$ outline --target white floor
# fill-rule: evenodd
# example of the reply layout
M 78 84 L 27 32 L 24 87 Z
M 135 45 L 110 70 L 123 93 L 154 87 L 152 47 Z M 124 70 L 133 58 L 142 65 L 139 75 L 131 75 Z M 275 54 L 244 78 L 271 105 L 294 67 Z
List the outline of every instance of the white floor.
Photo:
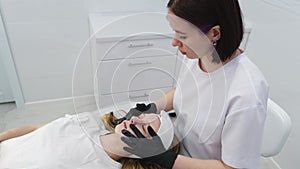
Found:
M 1 132 L 14 127 L 28 125 L 33 125 L 44 124 L 49 122 L 66 114 L 75 114 L 74 106 L 72 102 L 55 102 L 51 103 L 43 103 L 39 104 L 29 105 L 25 108 L 21 110 L 17 109 L 14 103 L 0 104 L 0 132 Z M 261 164 L 259 169 L 280 169 L 274 162 L 272 158 L 261 158 Z M 96 110 L 96 104 L 87 104 L 85 105 L 77 106 L 76 110 L 77 114 L 78 112 L 91 111 Z

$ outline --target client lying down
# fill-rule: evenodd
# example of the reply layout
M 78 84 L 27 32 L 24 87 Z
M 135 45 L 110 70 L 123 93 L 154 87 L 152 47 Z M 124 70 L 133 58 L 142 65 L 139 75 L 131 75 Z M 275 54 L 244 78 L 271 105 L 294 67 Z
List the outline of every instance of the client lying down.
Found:
M 119 139 L 123 137 L 122 130 L 125 129 L 133 133 L 131 130 L 132 124 L 141 131 L 142 134 L 148 138 L 152 137 L 148 133 L 152 128 L 161 139 L 165 148 L 173 147 L 171 144 L 173 140 L 174 132 L 170 128 L 172 122 L 166 112 L 160 115 L 151 113 L 132 117 L 128 120 L 124 120 L 121 124 L 117 124 L 118 120 L 112 112 L 104 115 L 101 119 L 94 118 L 92 113 L 86 112 L 75 115 L 67 115 L 42 126 L 34 126 L 20 127 L 9 130 L 0 134 L 0 168 L 6 168 L 13 169 L 17 168 L 36 169 L 60 169 L 65 168 L 76 169 L 99 169 L 103 168 L 112 169 L 127 169 L 134 168 L 138 169 L 157 168 L 161 168 L 157 164 L 144 160 L 130 154 L 122 148 L 127 146 Z M 178 146 L 174 146 L 174 151 L 179 152 Z

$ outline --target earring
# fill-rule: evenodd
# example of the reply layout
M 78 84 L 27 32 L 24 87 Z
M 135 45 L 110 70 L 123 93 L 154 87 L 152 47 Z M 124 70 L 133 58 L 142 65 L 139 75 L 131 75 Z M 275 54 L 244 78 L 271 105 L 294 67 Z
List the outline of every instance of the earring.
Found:
M 214 46 L 218 45 L 217 44 L 217 41 L 213 41 L 212 44 Z

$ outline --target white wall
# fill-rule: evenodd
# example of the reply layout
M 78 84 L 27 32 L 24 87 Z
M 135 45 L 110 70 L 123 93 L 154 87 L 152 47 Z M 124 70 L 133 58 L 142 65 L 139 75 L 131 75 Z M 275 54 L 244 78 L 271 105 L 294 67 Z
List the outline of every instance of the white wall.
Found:
M 9 80 L 7 72 L 5 68 L 4 60 L 5 58 L 4 56 L 9 54 L 5 52 L 5 42 L 7 45 L 6 34 L 4 30 L 4 27 L 1 15 L 0 17 L 0 38 L 1 36 L 0 42 L 1 46 L 0 47 L 0 103 L 11 102 L 9 101 L 14 101 L 14 97 L 11 89 Z
M 24 94 L 25 102 L 30 102 L 67 97 L 71 97 L 71 78 L 75 59 L 89 34 L 88 29 L 88 11 L 82 0 L 28 0 L 24 1 L 20 0 L 1 0 L 1 10 L 5 24 L 14 59 L 19 76 L 22 89 Z
M 300 98 L 300 81 L 299 77 L 300 67 L 299 47 L 300 29 L 300 12 L 296 13 L 294 8 L 297 7 L 295 3 L 300 3 L 293 0 L 287 0 L 283 1 L 273 0 L 240 0 L 244 14 L 244 18 L 253 26 L 253 29 L 248 42 L 247 51 L 248 56 L 261 68 L 270 84 L 270 97 L 286 110 L 291 117 L 293 125 L 291 134 L 283 150 L 275 159 L 278 162 L 282 169 L 292 169 L 299 168 L 300 164 L 299 158 L 300 148 L 300 131 L 299 133 L 300 125 L 300 109 L 299 104 Z M 276 1 L 276 5 L 270 5 Z M 299 5 L 296 11 L 300 11 Z
M 20 79 L 20 81 L 26 103 L 51 99 L 64 98 L 72 96 L 72 75 L 76 59 L 85 43 L 89 38 L 88 15 L 91 12 L 116 12 L 151 11 L 160 11 L 165 10 L 167 1 L 149 0 L 109 0 L 32 0 L 0 0 L 2 9 L 1 10 L 7 31 L 12 50 L 13 56 Z M 77 91 L 77 95 L 85 95 L 92 94 L 92 86 L 91 61 L 87 47 L 80 57 L 80 76 Z
M 168 0 L 88 0 L 87 3 L 88 3 L 89 11 L 92 12 L 109 12 L 107 13 L 116 12 L 154 12 L 152 11 L 161 12 L 166 11 L 166 7 Z
M 7 75 L 7 73 L 4 66 L 3 60 L 0 55 L 0 103 L 2 103 L 14 101 L 13 93 L 12 93 L 9 81 Z

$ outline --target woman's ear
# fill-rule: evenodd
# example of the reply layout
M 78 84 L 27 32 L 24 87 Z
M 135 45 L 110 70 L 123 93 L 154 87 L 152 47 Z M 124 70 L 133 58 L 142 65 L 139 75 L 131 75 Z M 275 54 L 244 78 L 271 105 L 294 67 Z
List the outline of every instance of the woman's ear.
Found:
M 208 31 L 207 36 L 212 42 L 214 42 L 218 41 L 221 37 L 221 29 L 219 25 L 215 25 L 217 26 L 214 26 Z

